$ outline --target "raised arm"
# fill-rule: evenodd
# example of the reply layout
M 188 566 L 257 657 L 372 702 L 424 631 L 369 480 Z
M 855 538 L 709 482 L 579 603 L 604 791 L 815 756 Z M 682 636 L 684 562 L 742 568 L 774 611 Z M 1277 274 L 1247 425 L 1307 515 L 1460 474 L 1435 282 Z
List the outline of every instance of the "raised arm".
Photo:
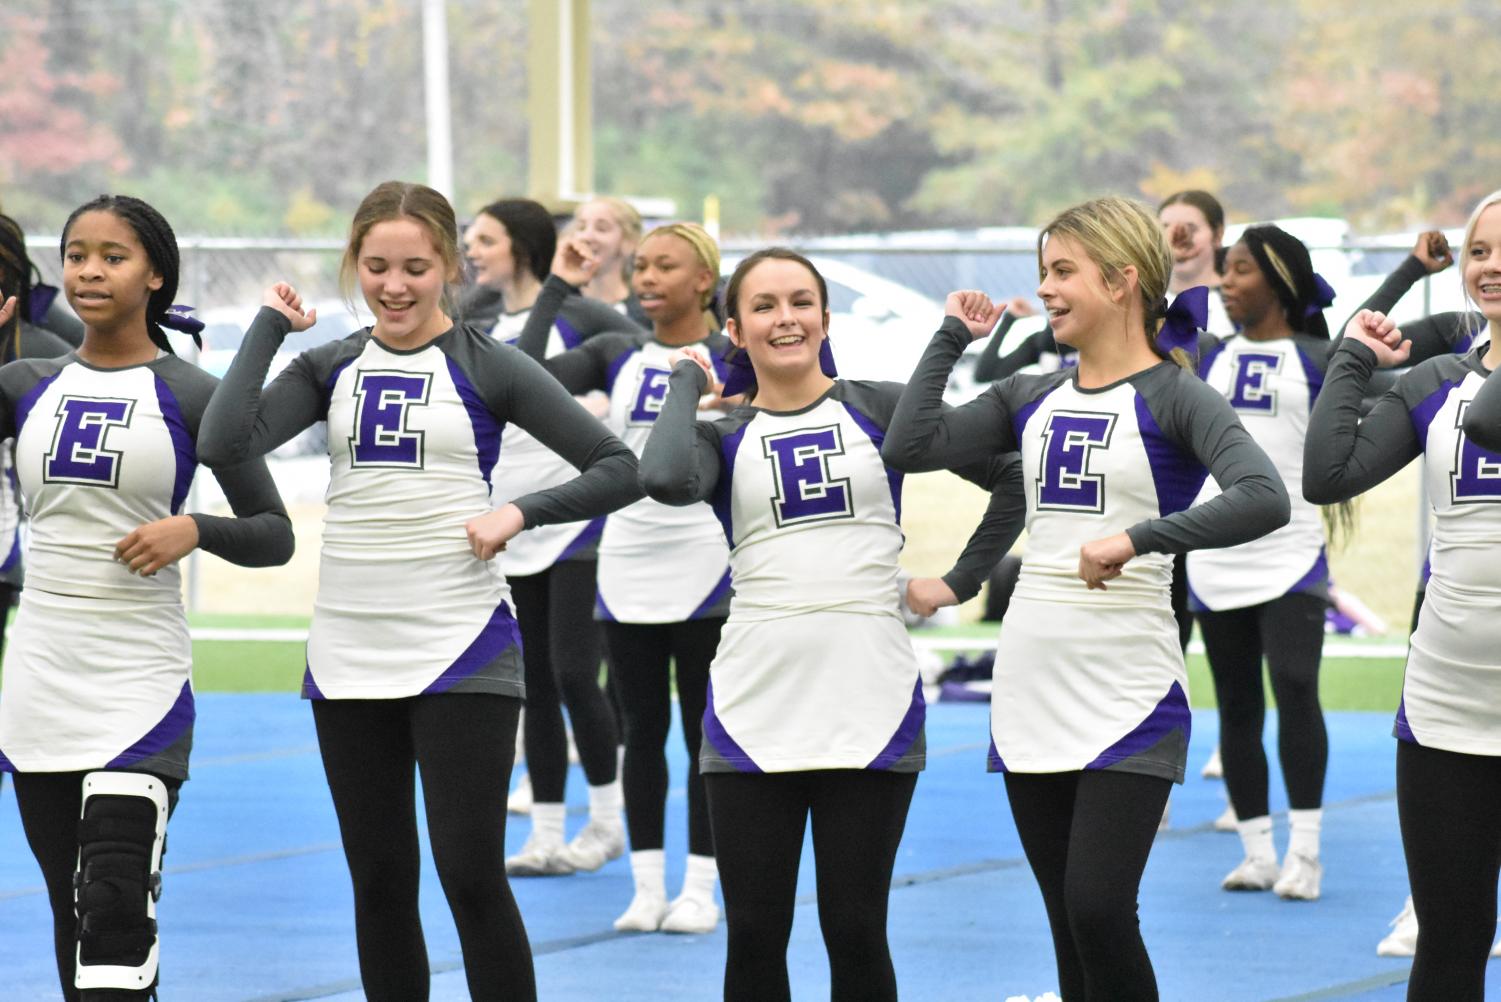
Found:
M 1383 395 L 1362 420 L 1362 400 L 1377 364 L 1400 364 L 1405 358 L 1398 349 L 1402 334 L 1380 315 L 1361 312 L 1347 326 L 1345 336 L 1332 355 L 1325 380 L 1309 419 L 1309 432 L 1305 440 L 1302 484 L 1304 497 L 1313 504 L 1332 504 L 1347 500 L 1381 483 L 1423 452 L 1399 386 Z M 1363 331 L 1368 318 L 1380 317 L 1371 330 L 1386 333 L 1368 335 Z
M 677 362 L 670 374 L 666 399 L 643 448 L 639 472 L 640 485 L 647 495 L 665 504 L 682 506 L 710 499 L 717 485 L 721 471 L 721 460 L 716 437 L 709 423 L 696 420 L 698 401 L 710 384 L 709 375 L 703 364 L 691 358 Z
M 264 455 L 321 419 L 326 393 L 318 381 L 310 358 L 330 349 L 326 345 L 300 356 L 263 389 L 269 366 L 288 333 L 309 328 L 316 319 L 314 313 L 302 314 L 300 300 L 289 286 L 281 284 L 267 291 L 265 303 L 255 318 L 227 372 L 205 410 L 198 440 L 199 461 L 211 468 L 230 467 Z M 288 295 L 297 303 L 289 306 Z
M 955 293 L 949 297 L 949 314 L 930 342 L 900 398 L 882 446 L 882 459 L 890 466 L 906 472 L 919 472 L 963 466 L 1016 450 L 1009 413 L 995 385 L 962 407 L 946 411 L 942 398 L 952 366 L 974 337 L 985 335 L 998 317 L 987 299 L 966 306 Z

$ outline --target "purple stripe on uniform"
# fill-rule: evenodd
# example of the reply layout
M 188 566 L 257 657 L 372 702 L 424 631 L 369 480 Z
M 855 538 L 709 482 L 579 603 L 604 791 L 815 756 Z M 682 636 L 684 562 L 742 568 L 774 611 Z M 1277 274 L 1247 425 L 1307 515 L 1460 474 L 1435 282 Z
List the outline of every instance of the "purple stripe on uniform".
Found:
M 615 383 L 621 371 L 630 359 L 637 355 L 640 351 L 639 345 L 617 356 L 609 365 L 606 372 L 604 391 L 613 395 Z
M 597 588 L 596 594 L 595 609 L 595 619 L 600 621 L 611 622 L 618 622 L 617 618 L 604 601 L 601 591 L 600 593 Z
M 1196 368 L 1197 373 L 1201 379 L 1207 379 L 1213 365 L 1226 348 L 1226 342 L 1222 340 L 1217 342 L 1215 346 L 1200 359 Z
M 720 446 L 723 463 L 723 467 L 710 501 L 711 506 L 723 529 L 729 547 L 734 548 L 732 503 L 733 485 L 736 457 L 746 429 L 748 422 L 721 439 Z
M 570 350 L 579 346 L 584 340 L 582 335 L 562 316 L 558 316 L 555 320 L 554 325 L 565 348 Z
M 1398 739 L 1415 744 L 1420 744 L 1410 727 L 1405 711 L 1405 696 L 1400 700 L 1394 724 L 1394 734 Z
M 313 676 L 310 665 L 305 663 L 305 673 L 302 688 L 302 697 L 306 699 L 322 700 L 326 698 L 317 684 Z
M 704 600 L 686 619 L 693 620 L 706 615 L 716 606 L 725 600 L 731 591 L 732 586 L 730 569 L 726 568 L 719 582 Z
M 61 371 L 39 381 L 31 390 L 24 394 L 16 404 L 15 417 L 15 435 L 18 439 L 23 427 L 37 401 L 46 390 L 60 375 Z
M 1175 730 L 1181 730 L 1185 746 L 1189 740 L 1191 727 L 1191 714 L 1184 690 L 1178 682 L 1174 680 L 1168 692 L 1147 717 L 1134 729 L 1100 754 L 1086 769 L 1101 769 L 1151 749 Z
M 0 563 L 0 573 L 4 573 L 11 570 L 19 564 L 21 556 L 21 550 L 19 532 L 17 531 L 13 536 L 12 546 L 3 563 Z
M 1165 516 L 1189 508 L 1202 489 L 1208 473 L 1204 466 L 1192 455 L 1167 438 L 1151 414 L 1143 398 L 1138 394 L 1135 398 L 1135 411 L 1143 445 L 1147 453 L 1159 504 L 1160 515 Z
M 320 420 L 326 420 L 329 412 L 331 401 L 335 386 L 343 371 L 353 363 L 358 356 L 345 360 L 337 365 L 327 379 L 324 385 L 323 399 L 321 401 L 319 416 Z
M 496 419 L 485 404 L 479 393 L 452 358 L 445 356 L 448 371 L 468 415 L 473 432 L 479 472 L 487 487 L 491 487 L 491 475 L 498 458 L 504 425 Z
M 190 683 L 185 681 L 176 700 L 163 718 L 143 737 L 107 764 L 104 768 L 121 768 L 160 753 L 182 738 L 195 721 L 195 707 Z
M 1188 606 L 1190 611 L 1197 612 L 1211 611 L 1208 605 L 1197 595 L 1192 586 L 1191 581 L 1187 585 Z
M 1054 387 L 1036 399 L 1018 408 L 1012 418 L 1013 434 L 1014 441 L 1019 445 L 1027 423 L 1046 399 L 1057 388 Z
M 915 685 L 912 699 L 908 709 L 898 728 L 883 750 L 868 764 L 867 769 L 889 769 L 901 760 L 908 752 L 921 734 L 925 719 L 925 702 L 923 694 L 921 678 L 919 677 Z
M 567 559 L 587 548 L 601 537 L 606 518 L 602 516 L 588 522 L 580 533 L 566 546 L 557 559 L 559 561 Z
M 1325 548 L 1321 546 L 1317 558 L 1308 572 L 1289 589 L 1290 594 L 1323 588 L 1327 588 L 1329 577 L 1328 563 Z
M 869 418 L 846 402 L 842 402 L 844 407 L 856 424 L 868 436 L 875 447 L 878 457 L 884 441 L 885 431 Z M 902 473 L 883 463 L 887 478 L 895 513 L 896 522 L 901 523 L 901 500 L 903 480 Z
M 1302 349 L 1298 348 L 1294 350 L 1301 364 L 1307 381 L 1310 412 L 1323 386 L 1325 375 L 1312 360 Z
M 186 500 L 197 464 L 195 444 L 187 427 L 177 400 L 164 380 L 159 376 L 154 376 L 155 388 L 160 409 L 172 442 L 176 459 L 176 472 L 170 510 L 173 515 L 178 514 Z
M 987 770 L 990 772 L 997 772 L 1004 773 L 1009 771 L 999 753 L 992 736 L 989 746 L 987 757 Z
M 10 760 L 4 755 L 3 751 L 0 751 L 0 772 L 8 772 L 13 773 L 18 771 Z
M 441 693 L 482 670 L 512 647 L 520 650 L 522 642 L 518 626 L 507 603 L 502 601 L 493 612 L 489 620 L 472 642 L 442 674 L 422 691 L 425 695 Z
M 702 736 L 725 761 L 742 773 L 762 773 L 763 771 L 729 734 L 715 712 L 712 676 L 708 681 L 706 695 L 706 706 L 702 722 Z
M 1445 382 L 1411 409 L 1410 416 L 1420 447 L 1426 452 L 1429 427 L 1438 410 L 1442 408 L 1449 394 L 1460 384 L 1460 380 Z

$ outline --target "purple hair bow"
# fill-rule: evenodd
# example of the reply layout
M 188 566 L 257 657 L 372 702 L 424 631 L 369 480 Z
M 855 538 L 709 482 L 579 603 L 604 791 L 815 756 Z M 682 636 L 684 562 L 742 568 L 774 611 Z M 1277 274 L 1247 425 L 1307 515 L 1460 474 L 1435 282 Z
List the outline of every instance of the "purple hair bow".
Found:
M 1166 311 L 1163 324 L 1156 338 L 1156 344 L 1163 353 L 1168 354 L 1175 349 L 1181 349 L 1190 354 L 1197 352 L 1199 332 L 1208 325 L 1208 287 L 1196 286 L 1185 290 L 1176 297 Z
M 194 336 L 198 335 L 205 327 L 204 322 L 191 316 L 194 307 L 183 305 L 175 304 L 170 306 L 158 322 L 161 326 Z
M 28 299 L 28 322 L 34 325 L 41 326 L 52 304 L 59 293 L 58 287 L 39 283 L 31 286 Z
M 1314 301 L 1305 309 L 1305 316 L 1312 316 L 1333 304 L 1336 296 L 1335 291 L 1321 275 L 1315 272 L 1314 277 L 1316 292 Z
M 756 376 L 748 353 L 743 349 L 737 349 L 729 354 L 725 360 L 729 370 L 724 382 L 722 396 L 735 396 L 745 392 L 756 383 Z M 826 334 L 819 349 L 819 364 L 821 372 L 829 378 L 835 378 L 838 374 L 828 336 Z

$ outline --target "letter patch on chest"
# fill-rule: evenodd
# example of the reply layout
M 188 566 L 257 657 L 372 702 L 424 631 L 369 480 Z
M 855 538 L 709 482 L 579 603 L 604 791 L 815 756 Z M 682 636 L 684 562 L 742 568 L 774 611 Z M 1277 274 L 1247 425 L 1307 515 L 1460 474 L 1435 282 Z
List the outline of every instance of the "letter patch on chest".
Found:
M 1229 403 L 1237 410 L 1275 416 L 1277 410 L 1277 390 L 1265 386 L 1268 376 L 1279 373 L 1284 356 L 1274 353 L 1239 352 L 1235 357 L 1235 371 Z
M 644 365 L 639 372 L 637 387 L 627 421 L 632 424 L 650 424 L 655 422 L 662 409 L 668 390 L 669 370 Z
M 63 395 L 56 411 L 58 419 L 51 448 L 43 459 L 43 482 L 118 487 L 122 452 L 104 448 L 105 439 L 111 427 L 129 427 L 135 403 L 134 399 L 98 398 Z
M 432 374 L 401 371 L 361 371 L 357 372 L 354 391 L 355 405 L 353 432 L 349 439 L 352 467 L 423 469 L 424 459 L 425 431 L 408 429 L 409 412 L 412 407 L 425 405 L 429 402 Z
M 853 513 L 849 479 L 831 479 L 828 463 L 829 457 L 844 454 L 840 425 L 801 430 L 762 437 L 764 455 L 771 461 L 776 495 L 771 499 L 774 517 L 779 528 L 798 524 L 852 517 Z
M 1468 439 L 1462 431 L 1464 418 L 1471 401 L 1461 401 L 1456 410 L 1457 443 L 1454 471 L 1451 475 L 1451 503 L 1458 504 L 1501 502 L 1501 456 L 1483 448 Z
M 1112 413 L 1058 411 L 1051 412 L 1042 435 L 1042 451 L 1037 491 L 1036 509 L 1041 510 L 1100 513 L 1104 511 L 1104 475 L 1088 473 L 1090 456 L 1097 449 L 1108 448 L 1117 416 Z

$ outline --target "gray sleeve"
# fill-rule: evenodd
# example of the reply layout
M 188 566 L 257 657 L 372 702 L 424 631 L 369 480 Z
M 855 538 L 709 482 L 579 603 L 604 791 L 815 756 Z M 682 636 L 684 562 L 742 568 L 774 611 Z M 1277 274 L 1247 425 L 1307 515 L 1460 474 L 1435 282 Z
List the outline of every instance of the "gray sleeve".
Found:
M 1148 409 L 1165 435 L 1193 454 L 1221 487 L 1219 496 L 1163 517 L 1144 520 L 1126 530 L 1137 553 L 1180 553 L 1195 549 L 1228 547 L 1255 539 L 1283 526 L 1290 520 L 1290 503 L 1285 487 L 1271 460 L 1241 424 L 1227 400 L 1193 374 L 1175 366 L 1155 369 L 1151 377 L 1137 385 Z
M 881 456 L 888 465 L 905 472 L 920 472 L 955 468 L 1017 450 L 1008 407 L 1001 393 L 1008 383 L 993 385 L 980 396 L 958 408 L 945 409 L 942 398 L 951 369 L 972 338 L 959 320 L 948 317 L 933 337 L 900 398 L 887 431 Z
M 68 354 L 73 347 L 56 334 L 43 328 L 23 323 L 21 327 L 21 338 L 17 358 L 53 358 Z
M 84 339 L 85 330 L 82 322 L 65 304 L 63 299 L 60 295 L 51 302 L 41 325 L 56 335 L 70 346 L 74 348 L 81 346 Z
M 73 357 L 69 355 L 65 357 L 46 359 L 28 359 L 13 361 L 0 367 L 0 441 L 14 438 L 17 428 L 17 408 L 28 394 L 44 379 L 57 374 Z
M 539 362 L 544 361 L 551 331 L 566 298 L 579 292 L 576 288 L 555 275 L 549 275 L 542 287 L 528 314 L 521 333 L 515 343 L 515 347 L 529 357 Z
M 722 469 L 718 434 L 712 423 L 697 420 L 697 403 L 707 387 L 707 377 L 701 367 L 688 359 L 676 364 L 670 375 L 667 395 L 642 452 L 639 475 L 640 485 L 647 495 L 665 504 L 682 506 L 709 499 L 718 484 Z
M 1412 345 L 1406 366 L 1413 367 L 1431 358 L 1452 354 L 1469 343 L 1468 338 L 1473 326 L 1483 325 L 1485 321 L 1483 315 L 1452 311 L 1432 315 L 1401 325 L 1403 335 Z
M 557 315 L 583 338 L 588 339 L 598 334 L 613 331 L 636 335 L 643 334 L 643 329 L 631 319 L 603 302 L 577 292 L 564 297 Z
M 1029 352 L 1034 356 L 1029 360 L 1036 361 L 1036 352 L 1032 345 L 1034 338 L 1030 335 L 1021 346 L 1011 352 L 1003 359 L 999 355 L 1000 348 L 1018 318 L 1008 310 L 1003 316 L 996 330 L 992 332 L 976 361 L 973 372 L 974 379 L 978 382 L 992 382 L 1012 373 L 1027 363 L 1023 356 Z
M 1001 559 L 1013 546 L 1025 525 L 1027 513 L 1022 460 L 1018 453 L 995 458 L 990 465 L 990 479 L 991 500 L 983 517 L 953 567 L 942 579 L 962 603 L 975 596 Z
M 1420 454 L 1422 447 L 1403 396 L 1407 383 L 1423 369 L 1406 373 L 1392 390 L 1382 396 L 1362 421 L 1362 400 L 1378 361 L 1370 347 L 1352 340 L 1343 340 L 1332 356 L 1325 380 L 1309 419 L 1309 433 L 1305 440 L 1302 484 L 1304 497 L 1313 504 L 1332 504 L 1347 500 L 1386 480 Z
M 524 516 L 526 528 L 596 518 L 625 506 L 643 496 L 637 482 L 636 455 L 578 403 L 557 381 L 550 379 L 540 365 L 515 348 L 494 341 L 476 331 L 464 328 L 444 347 L 475 387 L 491 414 L 502 422 L 514 422 L 582 472 L 579 476 L 560 485 L 514 499 Z
M 254 319 L 220 385 L 206 408 L 198 443 L 200 461 L 212 468 L 228 467 L 268 453 L 320 419 L 327 408 L 326 389 L 316 374 L 317 361 L 332 356 L 349 342 L 333 342 L 305 352 L 262 389 L 270 364 L 291 327 L 284 314 L 264 306 Z
M 1464 435 L 1479 446 L 1493 452 L 1501 452 L 1501 381 L 1493 371 L 1485 380 L 1466 411 L 1463 428 Z
M 237 565 L 253 567 L 280 566 L 292 558 L 294 539 L 291 524 L 274 482 L 263 459 L 255 458 L 214 472 L 235 517 L 189 513 L 199 531 L 199 548 Z M 166 383 L 179 408 L 190 435 L 196 439 L 201 433 L 203 416 L 219 381 L 191 364 L 176 358 L 163 360 L 154 367 L 157 375 Z

